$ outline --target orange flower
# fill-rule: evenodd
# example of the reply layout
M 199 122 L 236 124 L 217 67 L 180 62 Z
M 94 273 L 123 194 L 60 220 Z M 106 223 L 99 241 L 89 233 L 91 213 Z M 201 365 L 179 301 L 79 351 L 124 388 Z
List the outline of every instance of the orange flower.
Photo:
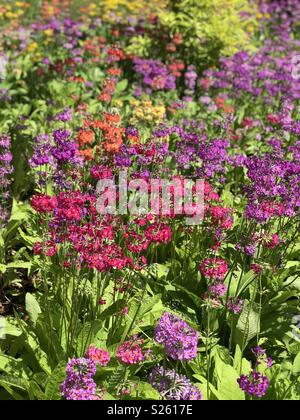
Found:
M 107 143 L 109 142 L 104 143 L 104 150 L 108 153 L 115 153 L 119 152 L 120 148 L 122 144 L 122 140 L 120 143 Z
M 218 108 L 224 108 L 225 104 L 225 99 L 221 97 L 217 97 L 215 100 L 215 102 Z
M 111 100 L 111 95 L 104 93 L 102 93 L 102 94 L 98 96 L 98 100 L 102 102 L 110 102 Z
M 228 105 L 224 107 L 224 111 L 225 113 L 229 113 L 229 114 L 234 112 L 234 107 L 232 105 Z
M 93 131 L 91 130 L 80 130 L 78 134 L 78 142 L 80 146 L 83 146 L 87 144 L 93 144 L 95 139 L 95 135 Z
M 120 115 L 116 114 L 115 115 L 106 113 L 103 115 L 105 116 L 105 120 L 108 122 L 118 124 L 120 121 Z
M 109 68 L 108 70 L 108 74 L 112 76 L 120 76 L 121 74 L 121 69 L 117 68 Z
M 77 153 L 79 153 L 79 156 L 83 157 L 85 160 L 90 161 L 94 159 L 94 157 L 93 150 L 91 149 L 84 149 L 86 150 L 81 150 Z

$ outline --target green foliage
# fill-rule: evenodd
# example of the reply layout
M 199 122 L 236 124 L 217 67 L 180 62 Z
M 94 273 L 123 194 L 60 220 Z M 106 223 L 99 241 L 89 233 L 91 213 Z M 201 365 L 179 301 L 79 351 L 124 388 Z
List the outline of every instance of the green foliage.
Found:
M 249 25 L 254 23 L 254 19 L 250 17 L 254 7 L 250 5 L 247 0 L 170 0 L 169 5 L 169 10 L 162 10 L 159 15 L 162 26 L 168 30 L 172 35 L 179 34 L 183 35 L 182 55 L 186 60 L 195 63 L 201 68 L 209 65 L 209 63 L 215 63 L 220 55 L 230 55 L 241 49 L 249 48 L 251 35 L 249 32 Z M 249 17 L 245 19 L 240 16 L 241 11 L 249 13 Z

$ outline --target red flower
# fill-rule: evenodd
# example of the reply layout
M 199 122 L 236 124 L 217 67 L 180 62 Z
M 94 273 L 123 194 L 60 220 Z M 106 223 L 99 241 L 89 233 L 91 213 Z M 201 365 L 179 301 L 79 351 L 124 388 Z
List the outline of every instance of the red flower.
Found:
M 202 275 L 210 279 L 223 280 L 225 277 L 228 271 L 228 266 L 227 262 L 219 258 L 214 257 L 216 258 L 208 258 L 206 259 L 200 264 L 199 269 Z
M 57 196 L 51 197 L 47 195 L 36 195 L 34 196 L 33 196 L 31 201 L 31 205 L 34 209 L 36 211 L 40 213 L 49 213 L 53 211 L 58 205 L 58 202 L 56 197 Z

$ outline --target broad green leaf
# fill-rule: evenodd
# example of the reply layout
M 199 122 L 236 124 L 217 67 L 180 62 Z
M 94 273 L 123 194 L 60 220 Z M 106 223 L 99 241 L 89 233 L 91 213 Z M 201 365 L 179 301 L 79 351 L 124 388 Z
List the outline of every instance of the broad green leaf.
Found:
M 239 345 L 241 349 L 244 349 L 251 339 L 258 335 L 260 331 L 260 319 L 259 308 L 257 304 L 253 303 L 246 303 L 237 323 L 234 336 L 235 343 Z
M 223 363 L 222 365 L 218 367 L 218 391 L 221 397 L 221 400 L 245 400 L 245 394 L 240 388 L 237 380 L 239 376 L 235 369 L 231 366 Z
M 39 304 L 36 299 L 32 294 L 28 293 L 27 293 L 25 297 L 25 302 L 26 310 L 30 318 L 31 322 L 35 325 L 38 318 L 38 317 L 41 313 L 42 312 L 40 307 Z
M 299 375 L 300 371 L 300 353 L 297 353 L 299 354 L 295 357 L 292 369 L 293 374 L 295 375 Z

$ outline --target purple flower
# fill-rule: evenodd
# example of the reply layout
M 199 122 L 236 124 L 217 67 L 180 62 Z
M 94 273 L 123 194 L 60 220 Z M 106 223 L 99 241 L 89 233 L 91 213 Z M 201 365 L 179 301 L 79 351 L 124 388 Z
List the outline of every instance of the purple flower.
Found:
M 161 62 L 156 60 L 152 60 L 139 58 L 135 58 L 133 61 L 134 67 L 134 71 L 142 76 L 143 83 L 146 88 L 150 88 L 150 94 L 152 90 L 172 90 L 176 89 L 176 78 L 169 71 L 165 65 Z M 137 88 L 136 92 L 136 96 L 140 96 L 141 90 Z
M 78 359 L 72 359 L 68 364 L 66 369 L 67 377 L 63 384 L 61 386 L 61 393 L 64 398 L 68 400 L 98 400 L 102 399 L 96 394 L 96 384 L 92 378 L 96 372 L 96 364 L 89 359 L 83 358 Z
M 165 400 L 202 400 L 203 398 L 201 391 L 195 386 L 191 384 L 190 380 L 186 376 L 179 374 L 174 370 L 169 370 L 162 367 L 156 366 L 149 375 L 148 380 L 152 387 L 158 391 Z
M 74 142 L 70 140 L 70 132 L 66 130 L 55 130 L 53 134 L 56 146 L 52 148 L 52 154 L 58 162 L 59 164 L 68 163 L 75 163 L 77 155 L 77 147 Z
M 198 76 L 195 70 L 195 67 L 193 66 L 189 66 L 185 74 L 185 85 L 188 90 L 192 92 L 194 92 L 195 88 L 196 88 L 197 78 Z
M 224 283 L 220 282 L 216 282 L 209 286 L 209 293 L 216 299 L 225 295 L 227 291 L 227 287 Z
M 253 371 L 250 375 L 246 376 L 247 375 L 241 375 L 241 376 L 237 381 L 241 389 L 246 393 L 251 396 L 257 396 L 258 398 L 262 398 L 266 393 L 268 389 L 269 385 L 269 381 L 267 377 L 260 373 L 256 371 Z
M 193 329 L 184 321 L 178 317 L 170 313 L 164 313 L 155 329 L 155 333 L 154 340 L 160 344 L 164 344 L 168 356 L 174 360 L 180 360 L 185 361 L 194 359 L 197 355 L 198 345 L 198 333 Z
M 273 360 L 269 357 L 267 357 L 266 350 L 259 346 L 255 347 L 256 348 L 251 349 L 251 351 L 256 358 L 256 367 L 259 365 L 264 364 L 269 368 L 271 368 L 273 364 Z
M 35 139 L 34 152 L 29 162 L 30 166 L 35 167 L 42 166 L 48 164 L 54 164 L 54 162 L 51 151 L 52 151 L 52 146 L 50 142 L 50 139 L 48 135 L 40 135 Z
M 242 312 L 244 305 L 244 304 L 243 300 L 237 297 L 229 298 L 227 305 L 228 310 L 234 313 L 235 314 L 239 314 Z
M 71 109 L 68 108 L 66 109 L 55 116 L 55 119 L 56 121 L 67 122 L 72 120 L 72 113 Z

